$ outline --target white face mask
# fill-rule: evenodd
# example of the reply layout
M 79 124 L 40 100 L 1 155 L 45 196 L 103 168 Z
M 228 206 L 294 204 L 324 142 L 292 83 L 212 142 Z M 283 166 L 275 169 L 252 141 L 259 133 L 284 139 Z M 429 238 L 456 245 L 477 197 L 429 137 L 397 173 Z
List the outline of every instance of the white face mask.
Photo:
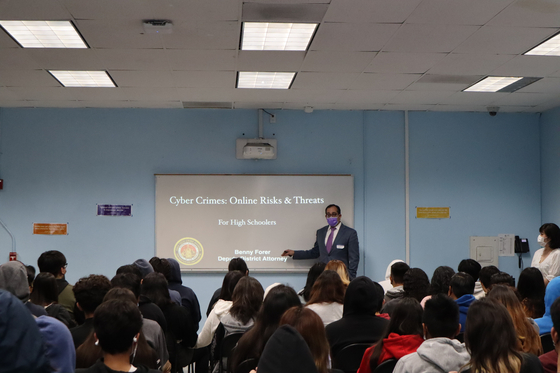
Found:
M 538 242 L 541 247 L 545 247 L 546 245 L 545 240 L 544 242 L 544 237 L 541 235 L 539 235 L 537 239 Z

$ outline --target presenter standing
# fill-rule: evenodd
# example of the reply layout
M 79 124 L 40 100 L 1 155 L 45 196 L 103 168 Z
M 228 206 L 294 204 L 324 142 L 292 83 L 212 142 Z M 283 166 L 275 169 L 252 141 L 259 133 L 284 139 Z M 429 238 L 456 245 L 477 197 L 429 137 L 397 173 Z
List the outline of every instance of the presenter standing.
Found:
M 345 263 L 348 269 L 349 275 L 353 280 L 356 276 L 359 260 L 359 246 L 357 232 L 353 229 L 342 224 L 340 220 L 342 216 L 341 211 L 339 206 L 332 204 L 325 209 L 328 225 L 318 230 L 316 234 L 316 241 L 313 248 L 309 250 L 285 250 L 281 256 L 290 256 L 294 259 L 312 259 L 319 258 L 320 261 L 326 263 L 332 260 L 339 260 Z

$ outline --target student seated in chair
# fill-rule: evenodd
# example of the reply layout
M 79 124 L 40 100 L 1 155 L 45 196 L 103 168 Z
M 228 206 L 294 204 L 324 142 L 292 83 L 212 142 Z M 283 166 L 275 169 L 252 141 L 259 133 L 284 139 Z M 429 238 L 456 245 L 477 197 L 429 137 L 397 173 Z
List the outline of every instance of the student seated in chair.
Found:
M 423 317 L 423 328 L 426 339 L 419 348 L 415 352 L 401 358 L 395 367 L 394 373 L 416 373 L 438 371 L 446 372 L 453 371 L 457 371 L 470 360 L 470 356 L 465 345 L 453 338 L 458 334 L 460 329 L 459 318 L 459 308 L 456 302 L 449 297 L 443 294 L 438 294 L 426 302 Z

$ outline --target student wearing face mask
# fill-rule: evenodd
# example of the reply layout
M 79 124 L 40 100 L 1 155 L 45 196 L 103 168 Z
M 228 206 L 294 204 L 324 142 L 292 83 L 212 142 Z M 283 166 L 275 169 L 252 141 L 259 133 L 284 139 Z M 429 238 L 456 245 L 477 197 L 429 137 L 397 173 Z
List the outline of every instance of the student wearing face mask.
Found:
M 536 251 L 532 260 L 531 266 L 539 269 L 543 276 L 545 284 L 546 285 L 554 278 L 560 275 L 560 249 L 560 229 L 556 224 L 550 223 L 546 223 L 541 226 L 539 230 L 540 233 L 537 239 L 539 244 L 542 248 Z
M 313 259 L 318 258 L 322 262 L 327 263 L 331 260 L 340 260 L 347 266 L 350 277 L 350 280 L 355 279 L 359 261 L 359 246 L 357 234 L 355 230 L 341 223 L 341 210 L 339 206 L 332 204 L 326 207 L 325 213 L 328 225 L 318 230 L 316 236 L 316 241 L 313 248 L 309 250 L 285 250 L 281 256 L 290 256 L 294 259 Z

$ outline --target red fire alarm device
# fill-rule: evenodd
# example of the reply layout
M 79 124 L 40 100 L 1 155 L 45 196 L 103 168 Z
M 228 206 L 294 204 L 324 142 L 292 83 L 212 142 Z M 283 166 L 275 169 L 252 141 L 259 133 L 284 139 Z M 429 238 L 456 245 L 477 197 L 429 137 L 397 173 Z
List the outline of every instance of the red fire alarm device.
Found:
M 0 190 L 4 189 L 3 188 L 3 179 L 0 179 Z
M 17 261 L 17 253 L 15 252 L 10 252 L 9 255 L 9 261 Z

